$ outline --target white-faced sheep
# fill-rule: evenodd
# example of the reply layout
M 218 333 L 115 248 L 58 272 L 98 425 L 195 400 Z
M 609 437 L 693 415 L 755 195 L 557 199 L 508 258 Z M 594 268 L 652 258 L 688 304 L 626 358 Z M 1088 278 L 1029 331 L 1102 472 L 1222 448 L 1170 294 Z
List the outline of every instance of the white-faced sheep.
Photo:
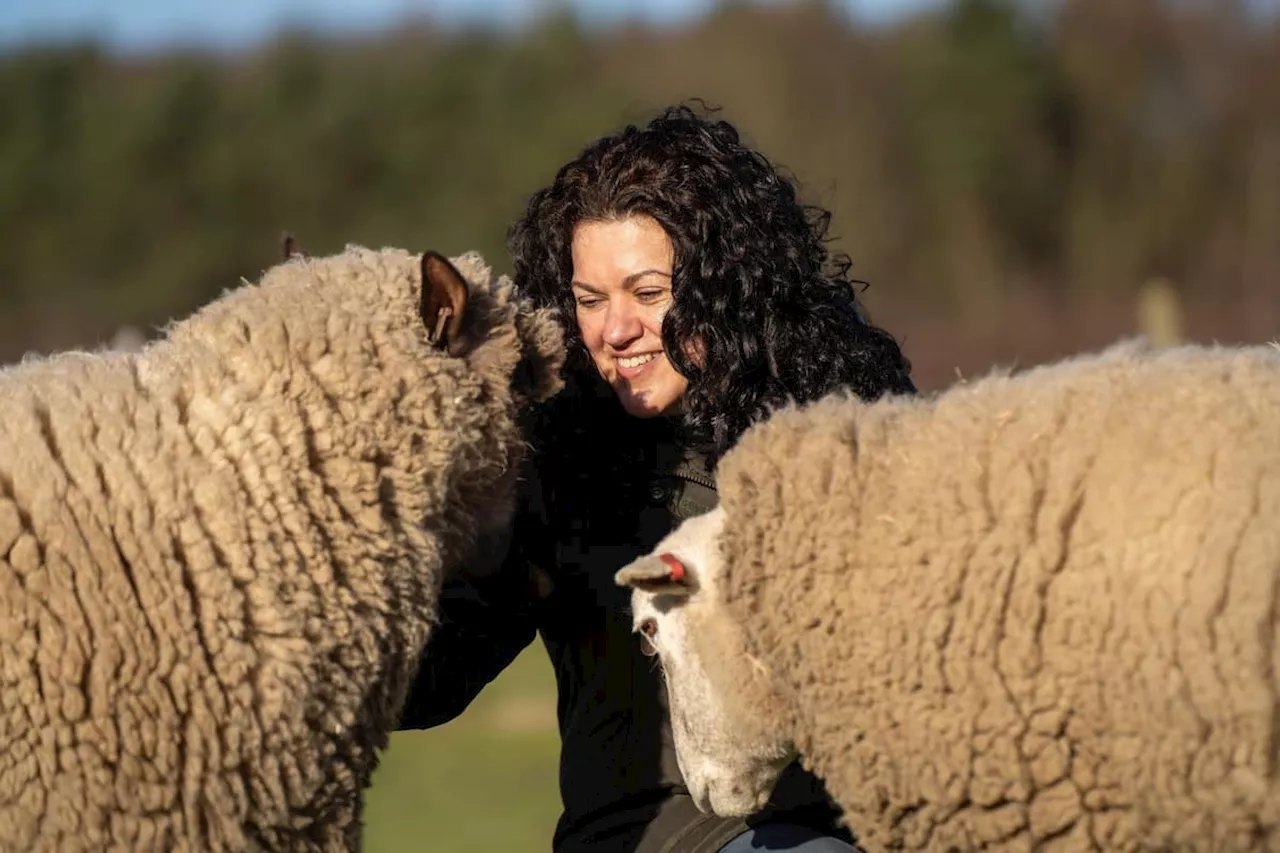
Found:
M 68 353 L 23 362 L 0 371 L 0 851 L 336 851 L 360 847 L 362 794 L 399 713 L 432 622 L 442 576 L 465 565 L 474 538 L 510 520 L 525 408 L 559 390 L 563 342 L 554 315 L 532 309 L 473 252 L 455 259 L 352 246 L 331 258 L 291 258 L 177 323 L 140 353 Z
M 1182 347 L 1161 352 L 1126 344 L 1015 375 L 994 375 L 931 396 L 886 398 L 870 404 L 842 396 L 781 410 L 746 433 L 718 466 L 721 507 L 676 529 L 654 552 L 618 572 L 618 582 L 632 586 L 636 626 L 659 655 L 668 680 L 679 762 L 701 809 L 733 815 L 758 807 L 780 769 L 798 753 L 826 783 L 867 850 L 1280 850 L 1280 352 L 1270 347 Z

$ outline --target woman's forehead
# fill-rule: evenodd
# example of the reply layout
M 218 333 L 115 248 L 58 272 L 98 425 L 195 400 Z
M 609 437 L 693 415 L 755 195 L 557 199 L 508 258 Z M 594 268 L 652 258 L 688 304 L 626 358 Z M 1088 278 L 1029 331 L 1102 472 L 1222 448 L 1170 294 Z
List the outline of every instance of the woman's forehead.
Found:
M 672 243 L 662 228 L 654 219 L 646 217 L 630 217 L 618 220 L 582 222 L 575 230 L 572 248 L 573 284 L 587 290 L 633 287 L 643 279 L 658 276 L 669 280 L 674 259 Z

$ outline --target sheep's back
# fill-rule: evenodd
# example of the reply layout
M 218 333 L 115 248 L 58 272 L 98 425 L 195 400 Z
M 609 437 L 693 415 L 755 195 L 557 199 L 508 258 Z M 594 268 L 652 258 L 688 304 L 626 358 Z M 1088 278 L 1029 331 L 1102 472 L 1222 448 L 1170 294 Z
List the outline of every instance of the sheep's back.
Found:
M 177 704 L 185 699 L 157 682 L 157 673 L 172 674 L 176 661 L 190 651 L 176 646 L 182 634 L 172 623 L 193 622 L 192 602 L 165 597 L 154 573 L 165 570 L 162 553 L 141 554 L 159 525 L 145 471 L 161 452 L 154 411 L 140 405 L 129 360 L 76 354 L 23 364 L 0 375 L 0 561 L 0 652 L 4 682 L 0 689 L 0 799 L 10 804 L 0 815 L 0 847 L 24 849 L 38 837 L 41 844 L 103 846 L 109 841 L 102 817 L 109 810 L 159 812 L 172 808 L 182 764 L 173 733 L 184 721 Z M 146 838 L 135 839 L 141 849 L 149 846 Z M 208 676 L 195 670 L 187 678 Z
M 1023 850 L 1032 838 L 1051 839 L 1068 848 L 1131 849 L 1139 843 L 1216 833 L 1222 850 L 1255 828 L 1263 801 L 1275 803 L 1275 619 L 1280 400 L 1276 353 L 1255 350 L 1235 356 L 1178 351 L 1136 367 L 1123 350 L 1013 378 L 992 377 L 934 401 L 897 402 L 873 407 L 833 402 L 778 419 L 721 469 L 722 494 L 731 519 L 726 542 L 728 606 L 750 625 L 757 648 L 794 689 L 810 723 L 798 736 L 871 846 L 1006 845 Z M 1160 825 L 1139 813 L 1167 815 Z
M 1054 771 L 1037 783 L 1080 792 L 1056 809 L 1059 822 L 1074 814 L 1089 814 L 1092 834 L 1108 847 L 1167 848 L 1192 842 L 1198 849 L 1241 850 L 1280 844 L 1280 647 L 1276 632 L 1280 564 L 1280 354 L 1269 347 L 1236 350 L 1191 348 L 1169 351 L 1137 366 L 1119 359 L 1114 403 L 1104 408 L 1096 452 L 1078 451 L 1088 466 L 1065 520 L 1062 569 L 1034 587 L 1041 604 L 1028 612 L 1037 631 L 1024 630 L 1027 671 L 1003 667 L 1012 686 L 1024 682 L 1018 706 L 1056 707 L 1062 727 L 1051 748 Z
M 67 355 L 0 373 L 0 805 L 0 849 L 23 849 L 35 838 L 49 850 L 101 849 L 242 848 L 254 826 L 268 827 L 313 801 L 346 809 L 370 771 L 366 744 L 378 745 L 380 734 L 357 729 L 355 699 L 391 704 L 393 697 L 363 696 L 359 682 L 372 676 L 399 619 L 425 627 L 432 602 L 425 592 L 432 568 L 424 565 L 417 595 L 407 573 L 403 590 L 370 589 L 374 576 L 338 559 L 368 545 L 367 559 L 392 563 L 408 559 L 371 529 L 343 547 L 325 538 L 342 528 L 342 509 L 326 495 L 325 474 L 344 475 L 348 488 L 366 472 L 312 470 L 307 446 L 286 441 L 285 413 L 206 396 L 163 360 Z M 330 832 L 353 832 L 352 814 L 309 817 Z M 279 850 L 292 843 L 277 836 L 258 840 Z M 344 595 L 348 612 L 321 603 Z M 226 394 L 252 393 L 239 384 L 226 383 Z M 378 602 L 372 610 L 357 610 L 355 601 Z M 332 678 L 340 668 L 351 682 Z

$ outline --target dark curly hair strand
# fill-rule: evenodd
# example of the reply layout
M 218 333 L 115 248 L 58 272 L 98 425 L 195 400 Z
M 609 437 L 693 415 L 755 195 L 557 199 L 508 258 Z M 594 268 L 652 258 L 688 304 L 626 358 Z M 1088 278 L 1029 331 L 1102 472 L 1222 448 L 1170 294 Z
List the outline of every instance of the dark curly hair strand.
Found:
M 701 116 L 685 104 L 666 108 L 643 128 L 630 125 L 591 144 L 557 173 L 551 185 L 535 193 L 508 235 L 516 284 L 540 304 L 558 306 L 566 318 L 574 317 L 571 247 L 576 224 L 646 213 L 662 225 L 674 245 L 673 304 L 663 322 L 663 344 L 674 367 L 689 380 L 681 411 L 688 434 L 714 460 L 728 450 L 751 424 L 781 404 L 808 402 L 843 387 L 868 400 L 889 393 L 914 393 L 909 362 L 891 335 L 868 322 L 859 306 L 847 256 L 827 250 L 829 211 L 799 202 L 796 183 L 746 144 L 729 122 Z M 574 370 L 590 369 L 575 323 L 566 322 Z M 699 364 L 689 357 L 686 342 L 701 341 Z

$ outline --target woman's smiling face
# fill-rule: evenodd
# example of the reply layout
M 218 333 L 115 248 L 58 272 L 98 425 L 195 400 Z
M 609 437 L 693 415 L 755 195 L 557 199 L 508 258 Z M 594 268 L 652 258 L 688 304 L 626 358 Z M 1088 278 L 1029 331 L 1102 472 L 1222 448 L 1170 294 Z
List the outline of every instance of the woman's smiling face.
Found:
M 664 353 L 661 332 L 663 319 L 672 303 L 673 246 L 664 229 L 652 217 L 637 215 L 620 219 L 583 221 L 575 228 L 572 244 L 572 288 L 576 304 L 576 320 L 583 340 L 599 374 L 610 384 L 625 410 L 635 417 L 651 417 L 676 412 L 688 381 L 677 372 Z

